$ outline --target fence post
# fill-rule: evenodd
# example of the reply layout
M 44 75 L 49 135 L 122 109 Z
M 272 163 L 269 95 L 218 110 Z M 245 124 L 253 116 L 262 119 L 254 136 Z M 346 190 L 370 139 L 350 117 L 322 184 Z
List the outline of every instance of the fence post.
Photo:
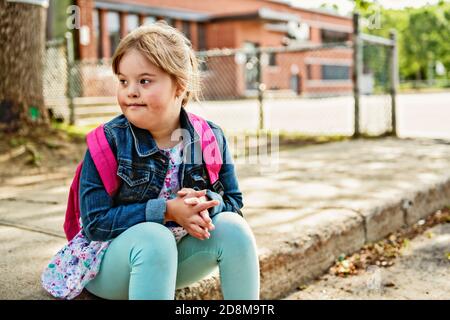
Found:
M 66 32 L 65 36 L 66 40 L 66 49 L 67 71 L 67 82 L 66 97 L 68 100 L 69 110 L 70 114 L 69 119 L 69 124 L 74 126 L 75 122 L 75 114 L 73 98 L 72 81 L 73 83 L 73 73 L 74 59 L 73 52 L 74 54 L 73 47 L 73 37 L 71 32 Z
M 259 118 L 259 122 L 258 131 L 262 131 L 264 128 L 264 111 L 263 106 L 264 108 L 263 99 L 263 95 L 265 87 L 265 86 L 262 82 L 262 71 L 261 54 L 261 50 L 260 48 L 256 48 L 257 68 L 257 84 L 258 96 Z
M 399 71 L 398 66 L 398 54 L 397 35 L 396 30 L 392 29 L 394 30 L 390 30 L 390 38 L 394 44 L 391 48 L 390 57 L 390 83 L 391 105 L 391 120 L 392 130 L 391 134 L 394 136 L 397 136 L 396 110 L 396 97 L 399 79 L 398 75 Z
M 358 138 L 360 135 L 360 124 L 359 120 L 360 116 L 360 77 L 362 70 L 362 42 L 360 34 L 360 22 L 359 24 L 360 16 L 356 11 L 353 15 L 353 69 L 352 76 L 353 84 L 354 106 L 354 131 L 353 138 Z

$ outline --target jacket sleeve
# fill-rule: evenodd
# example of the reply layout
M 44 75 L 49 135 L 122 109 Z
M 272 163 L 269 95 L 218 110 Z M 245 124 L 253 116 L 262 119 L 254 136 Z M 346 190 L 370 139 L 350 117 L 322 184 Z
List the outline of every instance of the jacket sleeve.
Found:
M 226 211 L 235 212 L 241 215 L 243 214 L 240 210 L 243 206 L 242 194 L 239 188 L 238 181 L 232 155 L 228 145 L 228 143 L 223 130 L 219 128 L 222 137 L 222 141 L 218 141 L 222 151 L 223 164 L 219 173 L 219 180 L 223 187 L 223 196 L 212 190 L 207 190 L 206 196 L 210 199 L 219 201 L 219 205 L 209 209 L 210 215 L 211 217 L 221 212 Z M 220 137 L 220 134 L 215 136 Z
M 90 154 L 89 150 L 87 150 L 84 159 L 80 179 L 79 193 L 80 205 L 80 213 L 84 234 L 89 240 L 100 241 L 106 241 L 114 238 L 133 225 L 143 222 L 149 221 L 163 224 L 166 210 L 166 203 L 165 199 L 151 199 L 143 203 L 136 203 L 114 206 L 113 199 L 106 191 Z

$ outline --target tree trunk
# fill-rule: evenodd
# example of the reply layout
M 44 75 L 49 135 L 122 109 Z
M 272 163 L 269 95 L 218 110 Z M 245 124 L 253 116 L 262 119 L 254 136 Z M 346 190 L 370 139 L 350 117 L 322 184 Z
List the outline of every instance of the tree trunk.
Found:
M 41 6 L 22 3 L 11 3 L 4 0 L 0 0 L 0 41 L 1 45 L 0 60 L 0 131 L 15 132 L 19 131 L 25 133 L 38 126 L 48 126 L 49 121 L 43 98 L 43 56 L 45 52 L 45 41 L 46 9 Z

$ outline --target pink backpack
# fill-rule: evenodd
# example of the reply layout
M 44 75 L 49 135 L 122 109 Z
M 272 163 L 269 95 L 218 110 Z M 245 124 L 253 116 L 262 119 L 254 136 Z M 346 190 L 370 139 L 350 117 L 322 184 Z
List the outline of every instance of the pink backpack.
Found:
M 103 124 L 87 134 L 87 145 L 97 170 L 108 194 L 112 196 L 117 192 L 120 186 L 120 180 L 117 175 L 117 162 L 115 157 L 106 138 L 103 126 Z M 201 138 L 201 145 L 203 157 L 210 181 L 211 185 L 216 186 L 217 184 L 222 163 L 221 152 L 215 136 L 207 122 L 200 117 L 191 113 L 188 113 L 190 121 Z M 70 189 L 64 224 L 64 230 L 68 241 L 72 240 L 81 228 L 79 221 L 80 217 L 79 194 L 79 182 L 83 161 L 78 164 Z

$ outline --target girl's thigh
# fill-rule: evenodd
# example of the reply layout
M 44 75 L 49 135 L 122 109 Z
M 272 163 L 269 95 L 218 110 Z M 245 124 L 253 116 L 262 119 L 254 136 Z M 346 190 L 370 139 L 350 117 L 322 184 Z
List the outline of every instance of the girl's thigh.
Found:
M 203 241 L 189 235 L 185 236 L 178 244 L 178 259 L 177 280 L 176 287 L 181 288 L 185 287 L 204 278 L 217 270 L 220 262 L 221 269 L 221 273 L 234 272 L 233 269 L 238 269 L 241 262 L 245 261 L 244 256 L 250 255 L 252 251 L 247 249 L 248 244 L 253 245 L 253 235 L 248 225 L 243 218 L 232 212 L 221 212 L 212 218 L 214 224 L 216 228 L 210 232 L 212 237 Z
M 126 249 L 121 241 L 112 241 L 107 250 L 103 258 L 100 271 L 95 278 L 86 285 L 86 289 L 93 294 L 106 299 L 128 299 L 128 292 L 130 276 L 130 271 L 129 260 L 126 253 Z
M 125 231 L 111 242 L 103 258 L 101 265 L 100 271 L 94 279 L 87 284 L 86 289 L 93 294 L 106 299 L 128 299 L 130 294 L 135 295 L 148 290 L 144 285 L 148 284 L 156 290 L 161 291 L 157 288 L 169 288 L 172 281 L 175 285 L 175 279 L 177 263 L 177 250 L 174 237 L 170 231 L 165 227 L 156 223 L 147 222 L 138 224 L 130 228 Z
M 218 269 L 217 254 L 211 240 L 212 238 L 205 240 L 200 240 L 187 234 L 178 244 L 178 264 L 176 286 L 177 289 L 188 286 L 204 278 Z

